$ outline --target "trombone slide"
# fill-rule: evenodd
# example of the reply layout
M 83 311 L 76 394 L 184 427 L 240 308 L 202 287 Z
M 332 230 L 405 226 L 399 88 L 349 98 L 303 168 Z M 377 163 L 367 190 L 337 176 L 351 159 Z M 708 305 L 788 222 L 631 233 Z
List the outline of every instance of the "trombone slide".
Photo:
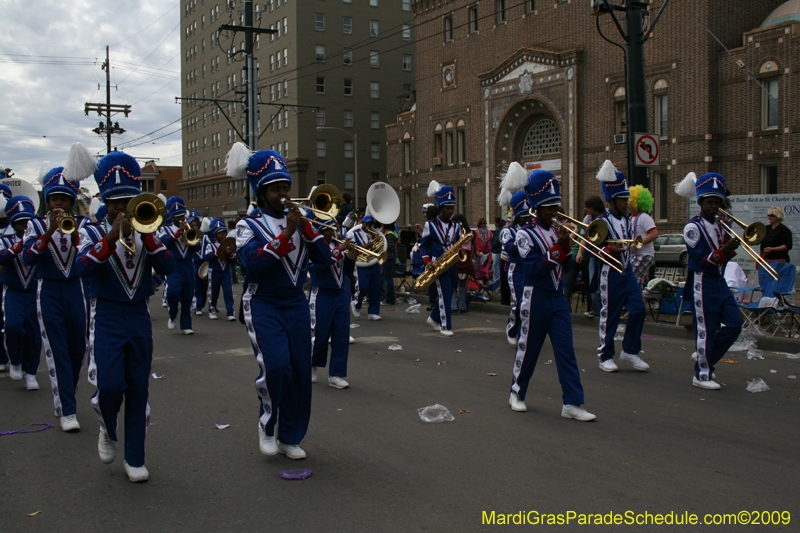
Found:
M 718 216 L 717 221 L 726 233 L 733 239 L 737 239 L 745 251 L 751 258 L 755 262 L 765 270 L 775 281 L 779 281 L 779 276 L 773 267 L 754 250 L 746 238 L 739 237 L 731 227 L 725 220 Z M 741 221 L 737 223 L 741 226 Z
M 571 234 L 572 238 L 580 247 L 593 255 L 599 260 L 615 270 L 620 274 L 624 273 L 621 262 L 600 247 L 592 241 L 581 235 L 577 231 L 553 218 L 553 224 L 560 228 L 563 227 Z M 588 227 L 590 225 L 581 224 L 582 227 Z

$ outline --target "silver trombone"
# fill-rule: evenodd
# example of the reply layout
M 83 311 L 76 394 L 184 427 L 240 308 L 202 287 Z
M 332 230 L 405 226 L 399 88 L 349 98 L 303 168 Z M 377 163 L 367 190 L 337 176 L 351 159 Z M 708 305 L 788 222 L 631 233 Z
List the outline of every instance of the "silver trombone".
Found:
M 732 238 L 739 240 L 746 253 L 772 277 L 775 281 L 779 281 L 779 276 L 776 270 L 752 248 L 763 240 L 766 233 L 766 228 L 763 223 L 757 222 L 747 225 L 735 217 L 729 212 L 721 208 L 717 217 L 717 221 L 726 233 Z M 726 218 L 745 230 L 740 238 L 728 223 Z

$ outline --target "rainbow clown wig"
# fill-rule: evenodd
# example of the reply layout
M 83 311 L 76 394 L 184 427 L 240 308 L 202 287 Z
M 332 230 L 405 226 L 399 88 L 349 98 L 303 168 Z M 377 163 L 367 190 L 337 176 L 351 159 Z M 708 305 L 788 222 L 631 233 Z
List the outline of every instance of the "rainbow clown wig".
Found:
M 640 212 L 651 212 L 654 203 L 654 199 L 650 191 L 646 188 L 640 185 L 635 185 L 629 189 L 630 196 L 629 205 Z

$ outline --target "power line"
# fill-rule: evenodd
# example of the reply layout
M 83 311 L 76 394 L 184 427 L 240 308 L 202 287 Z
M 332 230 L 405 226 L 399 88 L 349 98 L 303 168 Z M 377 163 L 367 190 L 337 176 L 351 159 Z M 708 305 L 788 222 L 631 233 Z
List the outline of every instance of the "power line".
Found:
M 180 3 L 173 5 L 173 7 L 168 10 L 158 18 L 140 30 L 126 38 L 114 44 L 109 46 L 113 47 L 137 35 L 153 25 L 154 24 L 159 21 L 181 4 Z
M 175 25 L 172 29 L 147 57 L 129 74 L 119 82 L 120 84 L 125 81 L 128 77 L 140 67 L 141 67 L 143 63 L 153 55 L 158 49 L 171 35 L 180 25 L 180 21 L 179 23 Z

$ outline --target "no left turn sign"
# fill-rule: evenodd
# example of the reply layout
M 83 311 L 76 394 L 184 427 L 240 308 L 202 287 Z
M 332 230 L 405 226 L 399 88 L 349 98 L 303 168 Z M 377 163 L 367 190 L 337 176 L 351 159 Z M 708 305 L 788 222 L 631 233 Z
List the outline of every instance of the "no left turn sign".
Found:
M 635 136 L 635 166 L 642 167 L 651 167 L 660 165 L 660 154 L 659 141 L 658 137 L 654 134 L 637 133 Z

